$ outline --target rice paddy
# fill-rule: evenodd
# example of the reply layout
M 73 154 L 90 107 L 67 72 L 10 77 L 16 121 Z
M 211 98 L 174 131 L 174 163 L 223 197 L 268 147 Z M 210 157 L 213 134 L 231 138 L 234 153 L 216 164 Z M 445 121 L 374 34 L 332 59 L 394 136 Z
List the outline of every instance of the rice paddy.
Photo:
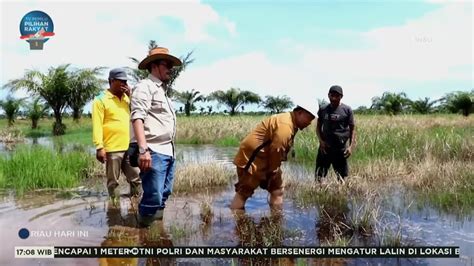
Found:
M 355 245 L 406 246 L 424 244 L 413 228 L 412 214 L 421 215 L 429 210 L 435 210 L 437 217 L 448 217 L 449 221 L 471 221 L 474 207 L 474 118 L 451 115 L 407 116 L 356 116 L 357 134 L 357 144 L 350 159 L 350 176 L 343 182 L 338 181 L 333 172 L 321 182 L 314 180 L 314 163 L 318 144 L 313 125 L 298 133 L 295 139 L 294 154 L 283 167 L 283 176 L 285 184 L 285 206 L 282 214 L 268 213 L 266 192 L 257 193 L 256 199 L 250 199 L 247 213 L 232 216 L 226 207 L 233 194 L 232 184 L 236 182 L 235 170 L 230 163 L 232 157 L 226 157 L 225 162 L 209 158 L 189 161 L 178 155 L 172 200 L 177 199 L 175 214 L 169 212 L 155 233 L 148 233 L 145 242 L 158 245 L 171 241 L 173 245 L 198 245 L 202 243 L 225 245 L 229 243 L 251 246 L 306 245 L 350 246 Z M 80 195 L 72 190 L 90 180 L 96 180 L 94 189 L 98 189 L 97 184 L 104 181 L 103 166 L 97 163 L 92 153 L 90 119 L 83 119 L 78 126 L 66 120 L 69 133 L 62 137 L 50 137 L 48 120 L 40 122 L 40 129 L 36 131 L 30 129 L 20 121 L 14 132 L 2 139 L 25 139 L 27 144 L 35 136 L 52 139 L 51 146 L 17 144 L 12 151 L 5 150 L 0 158 L 0 187 L 7 191 L 13 190 L 18 198 L 32 190 L 49 189 L 62 189 L 58 198 L 71 201 L 77 200 Z M 233 116 L 178 117 L 177 144 L 196 144 L 193 149 L 199 151 L 201 144 L 209 144 L 226 149 L 236 149 L 241 139 L 264 117 Z M 88 212 L 101 212 L 98 208 L 87 208 Z M 306 265 L 307 261 L 297 259 L 296 264 Z M 191 153 L 196 157 L 205 156 L 204 149 L 202 153 Z M 313 225 L 307 226 L 308 219 L 312 221 Z

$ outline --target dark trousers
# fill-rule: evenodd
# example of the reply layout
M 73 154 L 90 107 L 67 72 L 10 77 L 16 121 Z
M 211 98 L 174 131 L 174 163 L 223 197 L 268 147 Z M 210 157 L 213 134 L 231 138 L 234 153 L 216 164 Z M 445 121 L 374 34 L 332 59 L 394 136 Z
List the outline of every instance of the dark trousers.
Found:
M 332 165 L 335 171 L 338 175 L 338 177 L 343 179 L 348 176 L 348 165 L 347 158 L 344 157 L 344 149 L 332 149 L 328 148 L 326 154 L 322 153 L 321 149 L 318 149 L 318 155 L 317 153 L 316 163 L 315 176 L 319 181 L 323 177 L 327 176 L 330 166 Z

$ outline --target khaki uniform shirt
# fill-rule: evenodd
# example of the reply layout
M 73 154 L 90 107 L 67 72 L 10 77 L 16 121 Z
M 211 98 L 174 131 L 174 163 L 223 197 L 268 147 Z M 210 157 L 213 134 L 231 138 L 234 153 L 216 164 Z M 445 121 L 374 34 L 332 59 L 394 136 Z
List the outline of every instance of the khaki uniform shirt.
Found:
M 256 149 L 267 140 L 271 140 L 271 142 L 258 152 L 256 158 L 252 163 L 248 171 L 250 174 L 258 172 L 272 172 L 278 170 L 281 164 L 281 162 L 286 160 L 288 152 L 293 145 L 293 139 L 297 131 L 294 114 L 293 112 L 288 112 L 286 113 L 276 114 L 264 120 L 248 135 L 244 139 L 240 144 L 240 147 L 234 160 L 234 164 L 238 167 L 245 168 L 250 158 Z

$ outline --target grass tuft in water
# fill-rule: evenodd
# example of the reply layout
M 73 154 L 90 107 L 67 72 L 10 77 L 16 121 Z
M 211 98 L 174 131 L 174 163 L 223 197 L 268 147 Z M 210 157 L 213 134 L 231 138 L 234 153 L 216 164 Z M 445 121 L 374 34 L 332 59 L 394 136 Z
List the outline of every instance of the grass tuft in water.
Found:
M 177 168 L 173 188 L 174 193 L 199 192 L 203 189 L 209 189 L 215 187 L 225 186 L 228 185 L 234 176 L 234 173 L 222 165 L 214 163 L 191 163 Z
M 173 240 L 173 242 L 181 240 L 187 240 L 192 236 L 198 231 L 191 226 L 187 224 L 175 224 L 175 223 L 170 225 L 168 231 L 171 236 Z
M 22 131 L 21 130 L 21 129 L 13 127 L 14 128 L 7 128 L 0 131 L 0 142 L 7 143 L 12 143 L 23 142 L 24 140 L 24 136 Z
M 201 219 L 204 224 L 210 224 L 214 215 L 212 208 L 212 203 L 213 199 L 211 196 L 207 195 L 206 195 L 202 202 L 200 204 L 200 215 Z

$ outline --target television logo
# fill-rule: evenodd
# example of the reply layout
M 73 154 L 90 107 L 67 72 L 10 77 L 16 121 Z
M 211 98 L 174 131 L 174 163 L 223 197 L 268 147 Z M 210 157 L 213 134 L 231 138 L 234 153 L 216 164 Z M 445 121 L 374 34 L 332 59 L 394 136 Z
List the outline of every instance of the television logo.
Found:
M 49 15 L 44 12 L 36 10 L 37 11 L 32 11 L 26 14 L 22 19 L 19 26 L 21 35 L 20 38 L 26 40 L 30 45 L 30 50 L 42 50 L 45 42 L 49 40 L 49 36 L 50 37 L 55 35 L 54 30 L 54 25 L 52 20 Z

